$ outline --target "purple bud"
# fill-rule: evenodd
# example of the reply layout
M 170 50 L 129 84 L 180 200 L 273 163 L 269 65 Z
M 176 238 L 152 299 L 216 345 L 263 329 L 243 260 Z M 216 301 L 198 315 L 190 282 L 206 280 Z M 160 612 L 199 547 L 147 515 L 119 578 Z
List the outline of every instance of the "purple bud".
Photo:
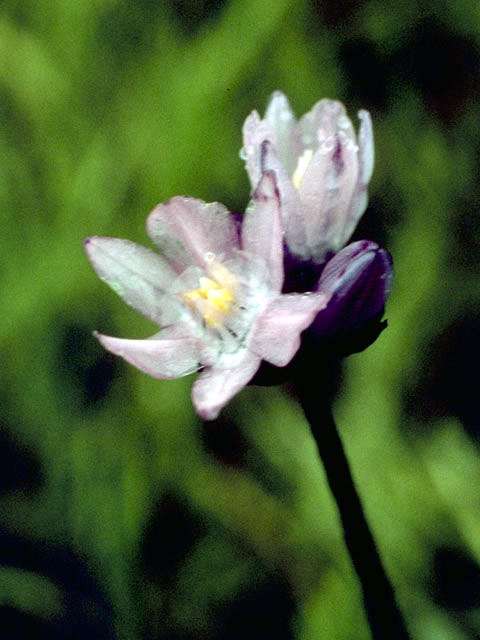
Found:
M 317 315 L 310 329 L 310 336 L 318 343 L 328 343 L 341 355 L 361 351 L 374 341 L 387 324 L 381 321 L 386 301 L 391 290 L 393 277 L 393 268 L 390 254 L 373 242 L 365 240 L 350 244 L 339 252 L 326 264 L 318 283 L 318 290 L 333 295 L 326 308 Z

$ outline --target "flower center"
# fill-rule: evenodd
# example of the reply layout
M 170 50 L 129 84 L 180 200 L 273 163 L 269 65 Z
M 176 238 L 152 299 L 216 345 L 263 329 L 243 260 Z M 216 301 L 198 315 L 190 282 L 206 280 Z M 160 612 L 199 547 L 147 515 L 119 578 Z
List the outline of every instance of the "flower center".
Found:
M 208 326 L 216 328 L 223 324 L 225 316 L 231 312 L 235 299 L 234 295 L 237 285 L 237 281 L 234 275 L 225 267 L 214 259 L 209 266 L 209 273 L 212 277 L 201 276 L 199 279 L 200 288 L 184 292 L 182 296 L 186 303 L 191 307 L 197 310 L 203 318 Z
M 303 153 L 298 160 L 297 166 L 292 176 L 292 182 L 295 188 L 298 190 L 304 175 L 309 165 L 313 155 L 313 149 L 306 149 Z

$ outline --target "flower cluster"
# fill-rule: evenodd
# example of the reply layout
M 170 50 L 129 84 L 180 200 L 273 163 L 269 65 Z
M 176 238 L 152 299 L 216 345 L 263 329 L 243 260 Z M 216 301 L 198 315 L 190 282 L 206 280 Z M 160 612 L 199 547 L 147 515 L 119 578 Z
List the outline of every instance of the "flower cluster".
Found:
M 276 92 L 262 120 L 255 111 L 245 120 L 243 152 L 252 186 L 252 199 L 240 226 L 223 205 L 180 196 L 156 207 L 147 220 L 147 233 L 160 252 L 117 238 L 91 237 L 85 241 L 86 252 L 98 275 L 130 305 L 158 325 L 161 331 L 146 340 L 130 340 L 95 334 L 103 346 L 156 378 L 176 378 L 200 370 L 192 391 L 193 404 L 203 419 L 215 419 L 222 407 L 255 376 L 262 362 L 285 368 L 298 351 L 305 329 L 324 342 L 348 335 L 369 321 L 381 317 L 391 285 L 392 271 L 389 254 L 370 241 L 355 242 L 343 249 L 366 205 L 366 190 L 373 166 L 373 140 L 369 113 L 360 111 L 361 124 L 358 139 L 341 103 L 323 99 L 297 123 L 285 96 Z

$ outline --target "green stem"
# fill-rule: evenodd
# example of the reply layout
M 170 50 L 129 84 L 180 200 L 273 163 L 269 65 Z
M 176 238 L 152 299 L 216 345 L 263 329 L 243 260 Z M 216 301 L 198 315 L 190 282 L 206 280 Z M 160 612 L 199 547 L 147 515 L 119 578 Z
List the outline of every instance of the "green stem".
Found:
M 318 376 L 308 375 L 308 369 L 296 377 L 296 386 L 302 407 L 309 424 L 324 466 L 329 485 L 336 502 L 343 528 L 345 542 L 362 588 L 364 604 L 373 640 L 409 640 L 409 636 L 400 611 L 397 605 L 393 588 L 384 569 L 372 534 L 364 514 L 361 502 L 356 490 L 348 462 L 331 412 L 330 401 L 326 392 L 327 381 Z

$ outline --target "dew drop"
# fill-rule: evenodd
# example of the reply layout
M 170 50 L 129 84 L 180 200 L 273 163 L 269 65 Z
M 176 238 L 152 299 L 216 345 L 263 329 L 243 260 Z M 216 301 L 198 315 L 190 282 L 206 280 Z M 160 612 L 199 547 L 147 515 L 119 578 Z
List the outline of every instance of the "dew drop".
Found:
M 211 263 L 215 261 L 216 255 L 212 252 L 206 252 L 204 256 L 205 260 L 207 263 Z
M 319 149 L 322 154 L 326 154 L 333 150 L 335 146 L 335 140 L 334 136 L 330 136 L 324 140 L 320 146 Z

